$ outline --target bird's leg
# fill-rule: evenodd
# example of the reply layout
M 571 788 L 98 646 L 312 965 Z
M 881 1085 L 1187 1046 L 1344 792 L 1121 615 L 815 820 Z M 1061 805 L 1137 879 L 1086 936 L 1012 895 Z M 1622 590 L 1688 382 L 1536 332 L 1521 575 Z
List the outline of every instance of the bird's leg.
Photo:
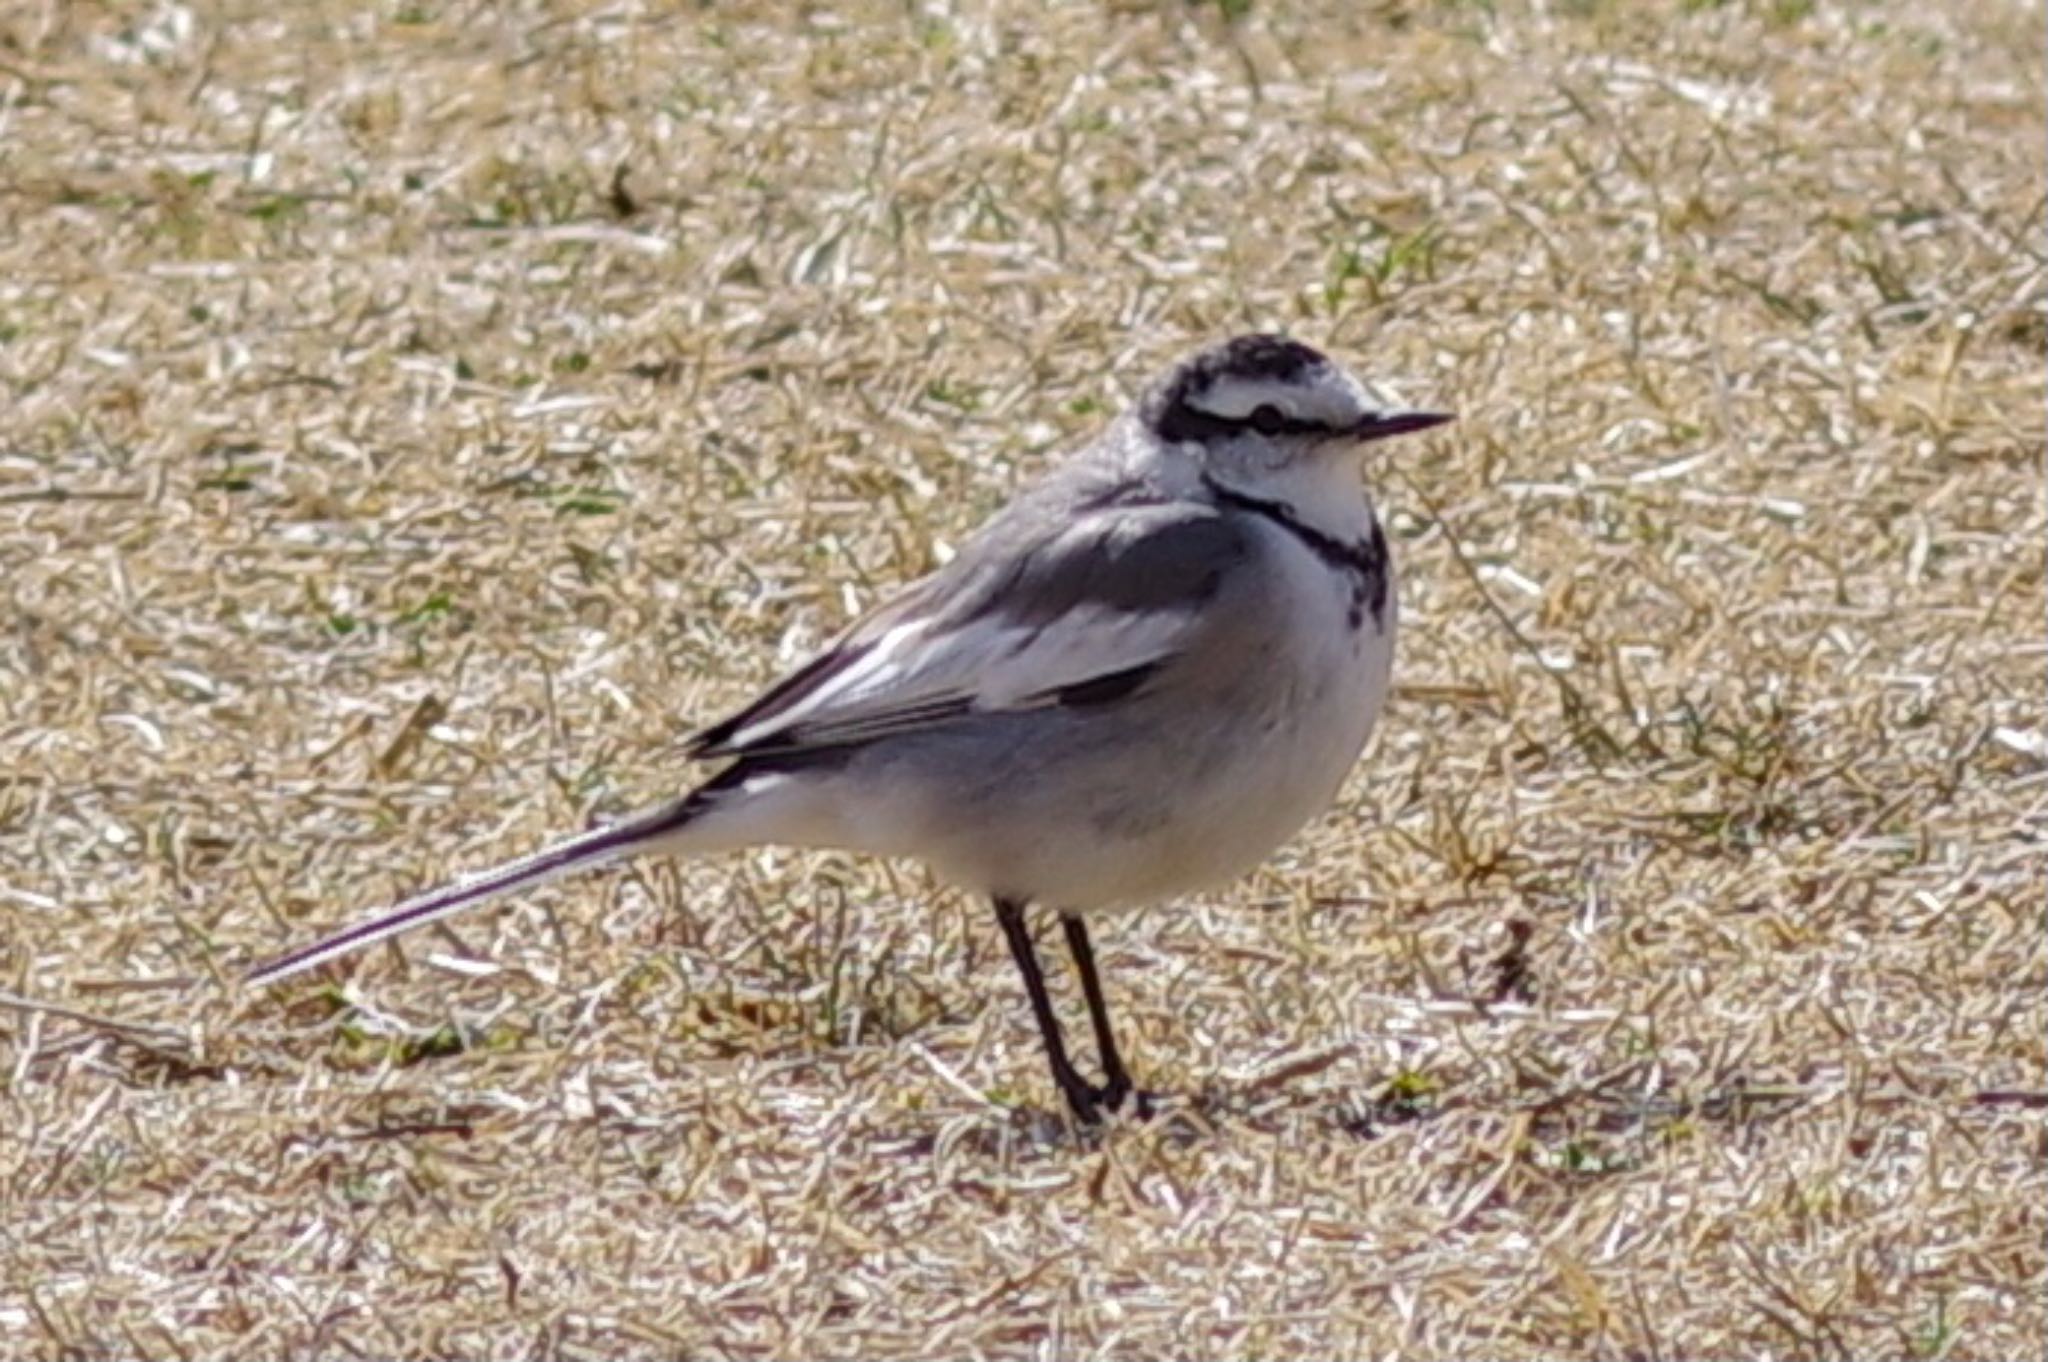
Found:
M 1100 1119 L 1097 1090 L 1083 1079 L 1071 1063 L 1024 918 L 1023 901 L 999 897 L 994 900 L 995 911 L 1024 981 L 1052 1070 L 1052 1074 L 1079 1122 L 1093 1125 Z
M 1094 1094 L 1102 1106 L 1115 1111 L 1133 1091 L 1133 1083 L 1117 1048 L 1089 937 L 1082 919 L 1078 916 L 1062 915 L 1062 923 L 1069 949 L 1079 973 L 1093 1028 L 1105 1082 Z

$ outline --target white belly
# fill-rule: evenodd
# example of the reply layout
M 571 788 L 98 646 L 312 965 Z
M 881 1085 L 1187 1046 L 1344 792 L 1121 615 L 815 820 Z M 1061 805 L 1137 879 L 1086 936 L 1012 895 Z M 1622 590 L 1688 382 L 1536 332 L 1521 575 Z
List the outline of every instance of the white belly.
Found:
M 1088 800 L 1070 800 L 1077 815 L 1070 826 L 1057 827 L 1057 816 L 1034 820 L 1045 835 L 1024 839 L 979 837 L 931 860 L 941 876 L 981 892 L 1014 892 L 1072 912 L 1139 906 L 1228 883 L 1250 871 L 1329 806 L 1362 750 L 1387 697 L 1395 632 L 1391 582 L 1384 631 L 1368 615 L 1359 629 L 1350 626 L 1350 594 L 1322 563 L 1304 553 L 1287 561 L 1296 578 L 1283 596 L 1299 606 L 1286 635 L 1290 645 L 1268 656 L 1256 699 L 1212 716 L 1189 716 L 1181 762 L 1163 762 L 1148 794 L 1156 821 L 1141 827 L 1103 827 L 1083 817 Z M 1099 777 L 1127 782 L 1137 758 Z
M 1233 759 L 1219 767 L 1214 780 L 1158 793 L 1173 802 L 1179 816 L 1147 843 L 1141 855 L 1126 847 L 1101 869 L 1101 883 L 1119 887 L 1096 902 L 1072 904 L 1079 909 L 1131 906 L 1219 886 L 1248 873 L 1330 805 L 1358 758 L 1387 699 L 1394 646 L 1395 620 L 1390 583 L 1385 632 L 1376 631 L 1369 616 L 1363 629 L 1352 631 L 1344 617 L 1348 600 L 1332 596 L 1319 626 L 1300 631 L 1301 651 L 1293 657 L 1275 657 L 1271 704 L 1262 712 L 1247 712 L 1234 719 Z M 1318 564 L 1304 587 L 1322 586 L 1328 576 Z

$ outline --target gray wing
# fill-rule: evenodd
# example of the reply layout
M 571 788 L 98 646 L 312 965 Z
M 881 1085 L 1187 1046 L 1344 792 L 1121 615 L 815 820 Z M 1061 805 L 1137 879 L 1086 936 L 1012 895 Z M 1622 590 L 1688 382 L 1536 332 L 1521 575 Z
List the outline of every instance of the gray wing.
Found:
M 855 624 L 815 659 L 774 686 L 750 707 L 701 733 L 688 748 L 691 756 L 715 758 L 788 753 L 865 742 L 965 715 L 1102 701 L 1133 692 L 1188 645 L 1202 623 L 1202 611 L 1257 549 L 1251 533 L 1240 521 L 1196 502 L 1101 506 L 1059 523 L 1038 506 L 1018 507 L 1022 515 L 999 517 L 949 565 Z

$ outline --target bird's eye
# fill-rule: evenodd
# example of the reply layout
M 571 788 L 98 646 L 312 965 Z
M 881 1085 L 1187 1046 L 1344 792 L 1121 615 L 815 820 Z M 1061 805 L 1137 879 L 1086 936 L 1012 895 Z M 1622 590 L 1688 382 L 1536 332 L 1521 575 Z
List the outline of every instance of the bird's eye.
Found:
M 1261 404 L 1253 410 L 1248 419 L 1248 423 L 1261 434 L 1272 435 L 1279 433 L 1288 426 L 1287 419 L 1277 406 L 1270 404 Z

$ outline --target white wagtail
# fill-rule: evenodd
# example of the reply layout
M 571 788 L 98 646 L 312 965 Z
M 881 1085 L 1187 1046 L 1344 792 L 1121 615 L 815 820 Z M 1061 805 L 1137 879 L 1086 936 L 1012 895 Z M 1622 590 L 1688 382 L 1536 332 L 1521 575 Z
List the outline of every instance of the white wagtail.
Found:
M 940 569 L 871 612 L 745 709 L 695 736 L 688 755 L 726 766 L 680 799 L 426 894 L 255 969 L 252 981 L 271 982 L 377 940 L 567 872 L 647 852 L 702 854 L 767 843 L 920 858 L 947 881 L 989 896 L 1024 981 L 1058 1088 L 1083 1123 L 1119 1106 L 1134 1088 L 1116 1047 L 1085 924 L 1086 915 L 1216 886 L 1249 870 L 1327 805 L 1362 749 L 1387 694 L 1397 614 L 1389 549 L 1363 485 L 1359 445 L 1443 424 L 1449 416 L 1391 409 L 1315 349 L 1274 335 L 1244 335 L 1189 356 L 1093 442 L 1021 494 Z M 1090 1084 L 1070 1061 L 1023 914 L 1033 902 L 1058 911 L 1091 1016 L 1105 1082 Z

